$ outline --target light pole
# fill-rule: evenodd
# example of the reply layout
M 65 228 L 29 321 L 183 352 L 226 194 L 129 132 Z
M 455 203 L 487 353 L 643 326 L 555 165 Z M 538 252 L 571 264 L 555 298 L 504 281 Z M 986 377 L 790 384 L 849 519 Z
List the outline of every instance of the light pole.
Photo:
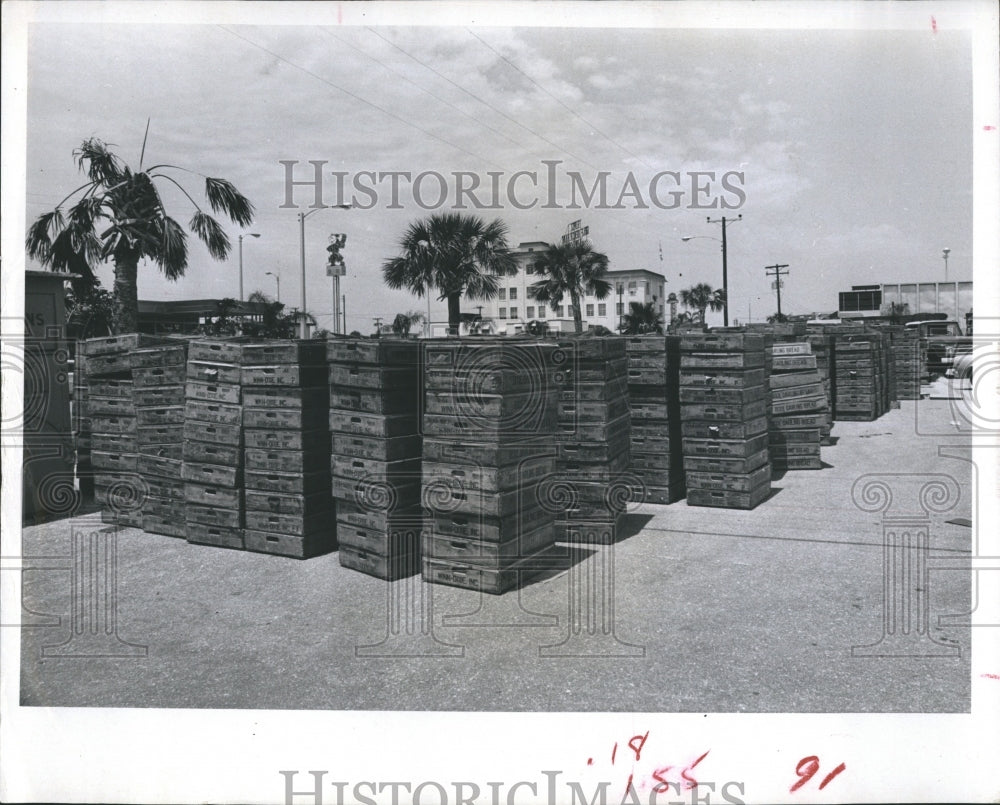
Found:
M 950 252 L 950 248 L 944 248 L 942 252 L 943 257 L 944 261 L 945 275 L 945 282 L 949 281 L 948 280 L 948 257 Z
M 269 271 L 264 274 L 269 275 L 274 277 L 276 282 L 276 302 L 280 303 L 280 275 Z
M 350 205 L 343 204 L 332 207 L 319 207 L 303 212 L 298 213 L 300 228 L 300 251 L 301 287 L 300 338 L 304 340 L 308 337 L 308 326 L 306 318 L 306 270 L 305 247 L 305 219 L 310 215 L 322 209 L 338 208 L 341 209 L 349 209 Z
M 709 217 L 706 219 L 708 223 L 721 223 L 721 238 L 723 277 L 722 292 L 723 290 L 723 302 L 724 326 L 728 327 L 729 323 L 728 306 L 729 302 L 728 289 L 727 242 L 727 223 L 731 224 L 742 220 L 742 214 L 740 214 L 734 219 L 723 216 L 719 219 L 714 220 Z M 716 240 L 719 239 L 708 236 L 685 236 L 680 239 L 685 242 L 700 237 L 709 237 Z
M 243 243 L 244 237 L 260 238 L 260 233 L 247 233 L 246 235 L 242 234 L 238 236 L 239 271 L 239 301 L 244 302 L 243 266 Z

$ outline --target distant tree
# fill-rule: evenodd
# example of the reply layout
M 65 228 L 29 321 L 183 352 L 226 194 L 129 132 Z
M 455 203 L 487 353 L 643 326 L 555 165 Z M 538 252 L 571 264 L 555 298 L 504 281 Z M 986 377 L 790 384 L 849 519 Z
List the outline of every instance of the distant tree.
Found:
M 239 333 L 241 326 L 241 318 L 238 314 L 241 304 L 234 298 L 227 297 L 217 301 L 215 313 L 211 320 L 199 328 L 200 333 L 215 336 L 231 336 Z
M 190 170 L 162 163 L 144 170 L 145 137 L 138 170 L 134 171 L 97 138 L 89 138 L 73 154 L 80 169 L 87 174 L 88 181 L 65 197 L 53 210 L 38 217 L 27 230 L 26 254 L 56 271 L 68 271 L 93 276 L 93 265 L 111 259 L 114 264 L 114 332 L 136 332 L 138 319 L 137 271 L 140 258 L 150 259 L 170 281 L 183 276 L 188 265 L 187 235 L 182 226 L 168 215 L 156 183 L 169 183 L 180 189 L 196 210 L 188 226 L 206 245 L 212 257 L 220 261 L 227 257 L 232 244 L 220 224 L 199 206 L 170 172 Z M 213 212 L 221 212 L 239 226 L 248 226 L 253 220 L 254 206 L 225 179 L 205 177 L 205 195 Z M 78 199 L 65 216 L 61 205 L 80 193 Z
M 569 294 L 576 333 L 581 334 L 583 330 L 580 298 L 589 294 L 602 301 L 610 295 L 613 286 L 603 278 L 607 270 L 609 262 L 606 255 L 595 251 L 589 242 L 582 241 L 577 243 L 551 244 L 531 263 L 532 270 L 543 278 L 528 287 L 528 296 L 553 308 L 561 304 L 565 295 Z
M 405 338 L 409 337 L 410 332 L 412 328 L 424 320 L 424 314 L 414 311 L 410 311 L 406 313 L 400 313 L 396 315 L 392 323 L 392 332 L 398 336 Z
M 596 325 L 590 329 L 590 334 L 594 336 L 613 336 L 614 334 L 610 329 L 603 325 Z
M 114 300 L 110 292 L 105 289 L 95 277 L 91 283 L 74 283 L 65 297 L 67 331 L 76 339 L 85 339 L 106 336 L 113 334 Z
M 901 324 L 905 322 L 910 313 L 910 308 L 908 303 L 892 302 L 882 306 L 881 314 L 887 316 L 892 324 Z
M 525 332 L 530 335 L 537 337 L 542 337 L 547 335 L 549 331 L 549 327 L 547 321 L 543 320 L 529 320 L 525 326 Z
M 296 320 L 292 315 L 284 313 L 285 305 L 270 298 L 263 292 L 258 290 L 251 293 L 247 298 L 247 303 L 254 306 L 261 317 L 261 321 L 249 320 L 244 319 L 241 323 L 243 334 L 257 337 L 291 339 L 295 337 Z M 323 337 L 320 330 L 313 333 L 313 337 Z
M 671 330 L 684 329 L 690 329 L 695 326 L 703 326 L 697 315 L 684 311 L 676 315 L 670 326 Z
M 697 311 L 700 323 L 704 324 L 706 311 L 710 309 L 715 313 L 725 308 L 725 292 L 721 289 L 714 289 L 706 283 L 699 283 L 688 289 L 680 290 L 680 301 L 686 307 Z
M 776 313 L 768 316 L 767 319 L 768 323 L 787 323 L 789 320 L 789 315 L 782 313 Z
M 386 260 L 381 268 L 386 286 L 395 289 L 405 288 L 421 297 L 435 287 L 440 291 L 440 299 L 447 299 L 450 335 L 459 335 L 462 297 L 487 300 L 495 298 L 499 289 L 499 278 L 516 274 L 519 266 L 506 241 L 507 228 L 502 220 L 497 219 L 488 224 L 477 216 L 454 213 L 441 213 L 410 225 L 400 241 L 401 256 Z
M 622 334 L 631 335 L 654 333 L 662 334 L 664 329 L 662 316 L 656 309 L 654 303 L 650 302 L 646 303 L 630 302 L 630 312 L 623 317 L 621 329 Z
M 353 330 L 349 335 L 349 337 L 356 338 L 363 338 L 364 336 L 357 330 Z

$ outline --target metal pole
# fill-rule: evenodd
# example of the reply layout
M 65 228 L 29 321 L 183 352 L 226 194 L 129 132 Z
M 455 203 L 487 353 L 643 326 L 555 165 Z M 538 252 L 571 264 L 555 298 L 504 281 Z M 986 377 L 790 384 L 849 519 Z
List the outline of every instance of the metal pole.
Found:
M 336 334 L 340 332 L 340 311 L 339 306 L 340 298 L 339 275 L 334 273 L 333 280 L 333 332 Z
M 243 235 L 238 235 L 238 242 L 239 266 L 239 301 L 243 303 L 244 297 L 243 274 L 243 251 L 242 247 L 243 239 Z
M 276 281 L 277 291 L 276 289 L 277 296 L 276 301 L 280 304 L 280 275 L 275 275 Z
M 343 326 L 342 331 L 345 335 L 349 332 L 347 331 L 346 318 L 346 293 L 341 298 L 341 308 L 343 320 Z
M 428 338 L 431 337 L 431 305 L 430 292 L 429 288 L 426 289 L 427 295 L 427 308 L 426 331 L 426 335 Z
M 305 316 L 306 312 L 306 272 L 305 249 L 305 213 L 299 212 L 300 230 L 300 257 L 301 281 L 300 338 L 304 340 L 307 338 L 308 332 L 307 324 Z
M 723 266 L 723 284 L 724 304 L 723 308 L 724 318 L 724 326 L 728 328 L 729 324 L 728 303 L 729 305 L 728 288 L 727 265 L 727 249 L 726 226 L 726 219 L 724 215 L 722 218 L 722 244 Z

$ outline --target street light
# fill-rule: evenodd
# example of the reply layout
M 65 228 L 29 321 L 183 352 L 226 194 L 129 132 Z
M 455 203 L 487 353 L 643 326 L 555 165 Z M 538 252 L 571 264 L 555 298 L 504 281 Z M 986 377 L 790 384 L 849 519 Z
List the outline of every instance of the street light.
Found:
M 298 215 L 300 227 L 300 256 L 301 278 L 301 299 L 300 338 L 304 340 L 308 337 L 308 326 L 306 318 L 306 270 L 305 247 L 305 219 L 310 215 L 322 209 L 329 209 L 333 208 L 346 209 L 350 209 L 350 205 L 343 204 L 330 207 L 318 207 L 305 212 L 300 212 Z
M 723 302 L 724 326 L 729 327 L 728 305 L 729 301 L 728 294 L 727 244 L 727 240 L 726 229 L 727 223 L 734 223 L 742 220 L 742 214 L 739 214 L 736 219 L 728 218 L 724 216 L 719 219 L 714 220 L 709 217 L 706 219 L 708 223 L 721 223 L 721 240 L 723 263 Z M 716 238 L 707 236 L 684 236 L 680 239 L 684 242 L 700 237 L 720 240 Z
M 950 248 L 944 248 L 942 252 L 944 261 L 945 273 L 945 281 L 947 284 L 948 278 L 948 257 L 950 252 Z
M 264 274 L 269 275 L 274 277 L 276 282 L 276 302 L 280 303 L 280 275 L 269 271 Z
M 243 269 L 243 243 L 244 237 L 260 238 L 260 233 L 248 233 L 245 235 L 242 234 L 238 236 L 239 270 L 239 301 L 244 302 Z

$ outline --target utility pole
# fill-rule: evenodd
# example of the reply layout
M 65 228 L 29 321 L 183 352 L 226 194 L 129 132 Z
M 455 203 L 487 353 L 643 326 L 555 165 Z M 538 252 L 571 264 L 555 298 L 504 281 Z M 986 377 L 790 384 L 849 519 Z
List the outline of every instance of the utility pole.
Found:
M 788 275 L 789 271 L 781 271 L 789 267 L 788 264 L 776 264 L 765 268 L 766 275 L 775 277 L 775 286 L 777 293 L 777 312 L 780 317 L 781 313 L 781 292 L 782 282 L 781 277 Z
M 376 337 L 380 337 L 380 332 L 382 320 L 381 317 L 373 317 L 373 320 L 375 328 L 375 333 Z
M 723 280 L 723 286 L 724 304 L 723 308 L 724 318 L 724 326 L 729 327 L 729 308 L 727 258 L 727 223 L 734 223 L 742 220 L 742 214 L 739 214 L 735 219 L 723 217 L 713 221 L 709 216 L 706 221 L 711 224 L 717 223 L 721 223 L 721 232 Z

